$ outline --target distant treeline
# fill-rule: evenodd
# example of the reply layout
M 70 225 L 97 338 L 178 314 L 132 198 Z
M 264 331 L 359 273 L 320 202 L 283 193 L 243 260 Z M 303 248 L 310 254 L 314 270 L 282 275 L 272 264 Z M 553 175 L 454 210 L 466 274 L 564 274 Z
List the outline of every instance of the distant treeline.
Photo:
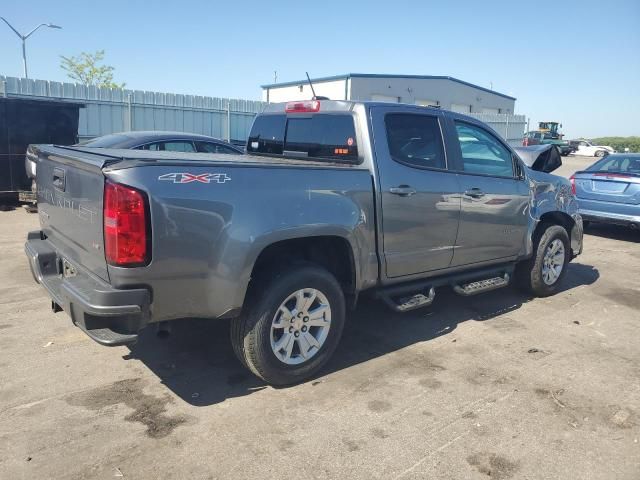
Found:
M 640 152 L 640 136 L 632 136 L 628 137 L 607 137 L 595 138 L 592 140 L 594 144 L 599 145 L 604 145 L 613 147 L 616 151 L 620 152 L 624 152 L 625 148 L 629 148 L 629 152 Z

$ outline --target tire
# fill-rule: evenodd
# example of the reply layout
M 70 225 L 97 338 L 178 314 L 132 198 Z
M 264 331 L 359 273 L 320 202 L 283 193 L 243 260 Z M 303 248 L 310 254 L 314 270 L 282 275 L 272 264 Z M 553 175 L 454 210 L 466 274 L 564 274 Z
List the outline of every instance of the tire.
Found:
M 324 269 L 315 265 L 301 264 L 282 271 L 270 277 L 259 278 L 253 284 L 247 296 L 243 313 L 239 318 L 232 320 L 231 339 L 235 353 L 243 364 L 253 373 L 267 383 L 277 386 L 296 384 L 310 378 L 322 368 L 333 354 L 341 338 L 345 320 L 345 303 L 343 291 L 334 276 Z M 296 309 L 308 302 L 307 308 Z M 302 297 L 296 297 L 296 292 L 302 292 Z M 327 305 L 329 309 L 321 307 Z
M 547 225 L 535 239 L 533 256 L 529 260 L 519 263 L 516 269 L 516 280 L 520 288 L 526 292 L 538 297 L 544 297 L 552 295 L 557 292 L 566 272 L 571 256 L 569 235 L 563 226 L 555 225 Z M 560 272 L 557 275 L 557 268 L 545 268 L 545 263 L 551 259 L 544 257 L 554 248 L 558 246 L 557 240 L 562 243 L 563 255 L 556 253 L 550 257 L 557 261 L 562 261 Z
M 601 150 L 599 150 L 595 152 L 595 157 L 603 157 L 605 156 L 605 152 Z

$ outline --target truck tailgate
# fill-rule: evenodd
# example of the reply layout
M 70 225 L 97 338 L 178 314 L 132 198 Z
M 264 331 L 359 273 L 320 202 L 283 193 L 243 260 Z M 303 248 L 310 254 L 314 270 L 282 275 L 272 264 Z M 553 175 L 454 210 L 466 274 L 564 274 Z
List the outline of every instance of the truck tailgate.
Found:
M 104 156 L 92 155 L 74 156 L 73 150 L 50 146 L 31 146 L 32 151 L 36 152 L 38 157 L 36 178 L 39 214 L 42 231 L 48 239 L 72 265 L 81 266 L 102 279 L 109 280 L 104 250 L 102 205 L 104 189 L 104 179 L 102 168 L 107 160 Z

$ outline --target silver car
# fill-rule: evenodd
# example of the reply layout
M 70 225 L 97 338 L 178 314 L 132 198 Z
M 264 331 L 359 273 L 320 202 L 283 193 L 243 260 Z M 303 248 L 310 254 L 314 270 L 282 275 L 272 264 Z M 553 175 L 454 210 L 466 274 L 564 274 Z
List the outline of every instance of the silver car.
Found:
M 572 187 L 578 199 L 579 211 L 585 223 L 590 221 L 628 226 L 634 229 L 640 229 L 640 154 L 612 154 L 601 159 L 583 171 L 576 172 L 571 178 Z

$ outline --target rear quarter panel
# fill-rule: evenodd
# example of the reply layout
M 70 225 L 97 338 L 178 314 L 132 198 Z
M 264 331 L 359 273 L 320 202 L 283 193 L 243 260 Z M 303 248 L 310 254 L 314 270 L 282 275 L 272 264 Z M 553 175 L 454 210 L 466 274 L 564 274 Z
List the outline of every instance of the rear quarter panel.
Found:
M 149 165 L 104 172 L 110 179 L 147 191 L 150 201 L 152 240 L 152 262 L 146 267 L 125 269 L 109 266 L 109 273 L 113 286 L 147 285 L 152 291 L 152 316 L 154 321 L 186 317 L 219 317 L 242 306 L 254 263 L 262 250 L 276 241 L 310 236 L 335 235 L 346 239 L 352 247 L 356 269 L 356 288 L 364 288 L 377 279 L 377 258 L 375 246 L 375 224 L 372 180 L 369 171 L 352 167 L 345 168 L 254 166 L 188 166 L 169 166 Z M 177 183 L 171 180 L 160 180 L 161 176 L 185 172 L 193 175 L 220 174 L 221 181 Z

